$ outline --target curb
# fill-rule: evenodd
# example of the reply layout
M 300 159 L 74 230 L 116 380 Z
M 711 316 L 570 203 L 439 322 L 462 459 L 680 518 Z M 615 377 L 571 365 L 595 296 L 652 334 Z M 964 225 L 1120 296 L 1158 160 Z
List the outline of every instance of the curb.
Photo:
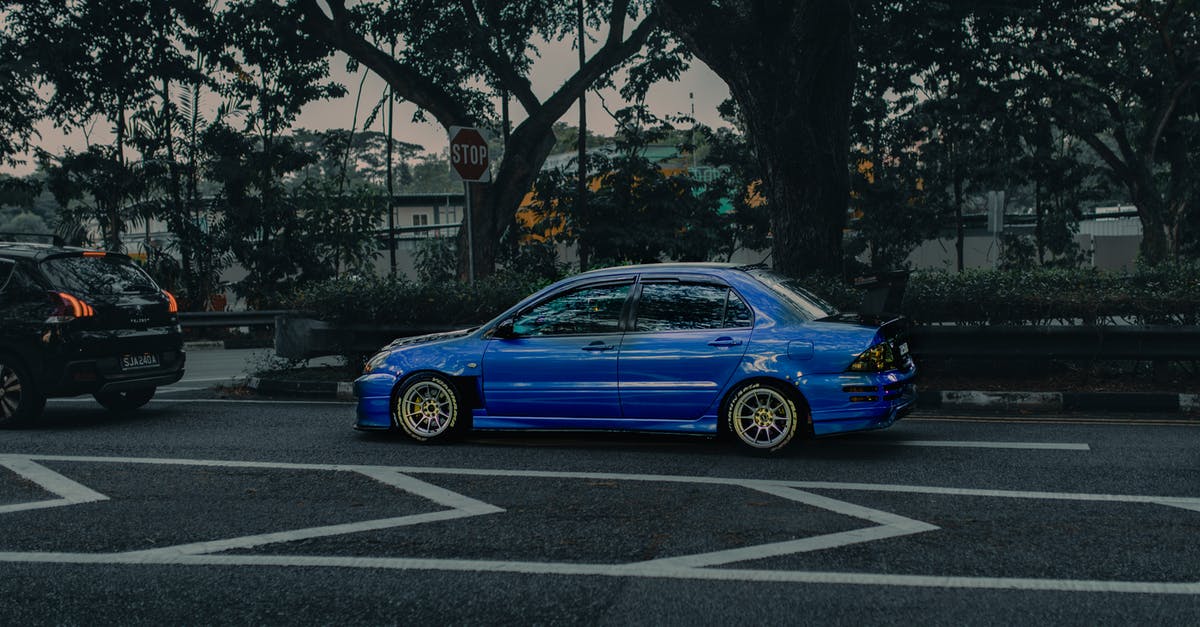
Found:
M 1076 411 L 1180 413 L 1200 413 L 1200 394 L 1094 392 L 1054 392 L 923 390 L 918 392 L 918 406 L 922 409 L 936 409 L 952 411 L 1012 411 L 1049 414 Z
M 1075 411 L 1091 411 L 1129 413 L 1166 413 L 1183 414 L 1200 413 L 1200 394 L 1140 393 L 1120 393 L 1098 392 L 1087 393 L 1057 392 L 923 390 L 918 393 L 917 408 L 925 410 L 999 412 L 1008 411 L 1036 414 L 1056 414 Z M 294 395 L 312 398 L 332 398 L 345 401 L 354 401 L 353 382 L 313 381 L 297 381 L 251 377 L 246 380 L 246 387 L 259 393 L 282 395 Z
M 249 377 L 246 382 L 246 387 L 259 393 L 283 395 L 295 395 L 312 398 L 334 398 L 338 400 L 355 400 L 352 382 L 314 381 L 299 381 L 272 379 L 266 379 L 258 377 Z
M 223 341 L 210 341 L 192 341 L 184 342 L 183 346 L 185 351 L 202 350 L 206 350 L 225 349 Z

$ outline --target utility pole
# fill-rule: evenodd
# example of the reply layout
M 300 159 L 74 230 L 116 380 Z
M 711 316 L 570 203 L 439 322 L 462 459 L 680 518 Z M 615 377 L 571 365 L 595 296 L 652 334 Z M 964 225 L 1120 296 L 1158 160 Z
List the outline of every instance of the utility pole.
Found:
M 587 133 L 586 116 L 586 89 L 579 98 L 579 116 L 577 148 L 577 162 L 578 170 L 577 181 L 576 216 L 581 219 L 586 209 L 587 175 L 587 148 L 586 137 Z M 585 29 L 583 0 L 577 0 L 578 57 L 581 70 L 586 63 L 585 44 L 586 34 Z M 584 243 L 580 242 L 579 247 L 580 267 L 581 271 L 587 270 L 588 254 Z
M 395 276 L 397 268 L 395 233 L 394 194 L 393 179 L 393 156 L 394 94 L 390 85 L 387 89 L 388 106 L 387 117 L 386 158 L 386 178 L 388 229 L 388 234 L 390 269 L 389 276 Z M 391 46 L 391 54 L 394 59 L 395 42 Z

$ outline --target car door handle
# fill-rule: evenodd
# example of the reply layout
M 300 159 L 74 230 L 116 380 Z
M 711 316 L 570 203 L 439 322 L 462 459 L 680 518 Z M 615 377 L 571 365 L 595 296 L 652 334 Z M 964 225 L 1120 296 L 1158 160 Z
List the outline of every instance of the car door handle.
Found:
M 589 351 L 607 351 L 616 348 L 614 345 L 604 343 L 603 341 L 596 341 L 583 347 L 582 350 Z
M 720 347 L 727 347 L 738 346 L 742 344 L 742 341 L 730 337 L 724 336 L 725 337 L 720 337 L 708 343 L 709 346 Z

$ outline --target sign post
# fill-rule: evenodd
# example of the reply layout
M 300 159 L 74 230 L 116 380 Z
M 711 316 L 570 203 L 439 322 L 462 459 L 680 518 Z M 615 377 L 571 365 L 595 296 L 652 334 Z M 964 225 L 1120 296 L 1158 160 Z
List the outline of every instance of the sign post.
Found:
M 448 130 L 451 177 L 464 182 L 464 227 L 467 231 L 468 261 L 468 274 L 469 282 L 473 283 L 475 276 L 472 209 L 472 183 L 490 181 L 490 170 L 489 147 L 486 138 L 480 128 L 453 126 Z

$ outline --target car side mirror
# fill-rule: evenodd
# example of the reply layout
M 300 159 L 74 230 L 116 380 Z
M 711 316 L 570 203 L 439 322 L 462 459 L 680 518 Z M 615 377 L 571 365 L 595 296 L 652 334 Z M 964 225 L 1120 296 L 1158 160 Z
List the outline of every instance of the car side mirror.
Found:
M 495 326 L 492 331 L 492 337 L 499 339 L 512 339 L 518 337 L 514 329 L 514 321 L 510 318 L 502 321 Z

